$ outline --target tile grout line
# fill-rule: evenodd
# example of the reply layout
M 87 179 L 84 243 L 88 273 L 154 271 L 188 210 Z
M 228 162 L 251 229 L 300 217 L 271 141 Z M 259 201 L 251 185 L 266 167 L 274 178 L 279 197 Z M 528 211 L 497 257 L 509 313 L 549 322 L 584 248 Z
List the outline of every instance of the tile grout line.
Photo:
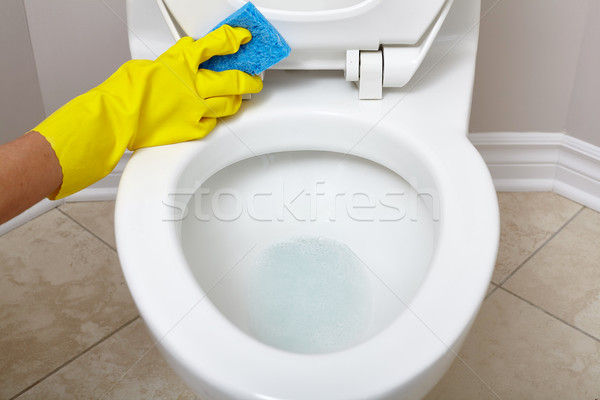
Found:
M 503 287 L 498 287 L 498 288 L 519 299 L 523 301 L 546 314 L 547 315 L 560 322 L 581 333 L 595 341 L 600 343 L 600 338 L 596 337 L 593 335 L 572 324 L 553 314 L 532 302 L 521 296 Z
M 492 282 L 489 283 L 495 287 L 489 292 L 489 293 L 485 295 L 484 300 L 484 301 L 488 299 L 500 286 Z
M 200 299 L 188 310 L 185 313 L 171 328 L 159 338 L 156 337 L 151 347 L 145 350 L 141 356 L 126 370 L 100 398 L 100 400 L 104 399 L 125 376 L 151 351 L 159 345 L 184 319 L 188 317 L 197 306 L 206 299 L 209 298 L 210 293 L 228 276 L 257 245 L 258 244 L 254 244 L 224 275 L 220 277 L 218 281 L 208 289 Z
M 101 344 L 130 325 L 141 317 L 137 314 L 134 318 L 126 322 L 121 326 L 96 342 L 81 352 L 54 369 L 30 385 L 13 396 L 8 399 L 10 400 L 16 400 L 17 398 L 33 388 L 47 379 L 65 367 Z
M 504 288 L 503 285 L 513 276 L 539 252 L 552 240 L 568 225 L 582 212 L 587 208 L 585 206 L 581 206 L 581 208 L 575 213 L 562 225 L 547 239 L 536 249 L 532 253 L 514 270 L 505 278 L 498 284 L 495 284 L 500 288 Z
M 107 246 L 116 253 L 117 251 L 113 246 L 108 243 L 91 230 L 85 226 L 73 217 L 69 215 L 69 214 L 58 207 L 55 209 L 57 210 L 61 213 L 79 226 L 86 231 L 99 240 L 104 244 Z

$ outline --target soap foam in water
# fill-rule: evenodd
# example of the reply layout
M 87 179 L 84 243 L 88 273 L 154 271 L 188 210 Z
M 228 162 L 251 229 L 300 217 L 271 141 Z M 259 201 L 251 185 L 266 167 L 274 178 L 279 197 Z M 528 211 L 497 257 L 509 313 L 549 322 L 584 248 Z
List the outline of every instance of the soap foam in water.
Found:
M 284 350 L 302 353 L 322 353 L 336 351 L 351 347 L 361 341 L 367 331 L 371 312 L 371 289 L 367 269 L 357 256 L 343 243 L 321 236 L 299 236 L 287 240 L 274 243 L 264 249 L 257 257 L 253 267 L 248 289 L 248 315 L 251 329 L 255 337 L 267 344 Z

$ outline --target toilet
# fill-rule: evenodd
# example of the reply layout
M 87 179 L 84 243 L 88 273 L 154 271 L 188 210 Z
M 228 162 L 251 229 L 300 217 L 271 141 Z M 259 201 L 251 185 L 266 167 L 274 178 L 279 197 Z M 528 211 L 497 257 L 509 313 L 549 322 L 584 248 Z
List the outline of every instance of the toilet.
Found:
M 487 167 L 467 137 L 478 34 L 479 0 L 257 0 L 253 2 L 290 43 L 292 55 L 264 73 L 264 90 L 244 102 L 238 115 L 224 119 L 202 140 L 139 150 L 133 154 L 122 175 L 116 202 L 115 226 L 119 256 L 129 289 L 149 332 L 173 369 L 201 399 L 327 400 L 421 399 L 436 385 L 456 357 L 488 289 L 496 257 L 499 237 L 499 215 L 496 195 Z M 245 3 L 241 0 L 127 0 L 132 58 L 156 58 L 183 34 L 201 38 L 215 24 Z

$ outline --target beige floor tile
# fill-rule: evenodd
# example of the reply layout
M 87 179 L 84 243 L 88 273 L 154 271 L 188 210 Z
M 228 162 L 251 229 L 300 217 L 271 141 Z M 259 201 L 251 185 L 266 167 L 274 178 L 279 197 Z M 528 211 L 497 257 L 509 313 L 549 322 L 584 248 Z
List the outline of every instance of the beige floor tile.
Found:
M 19 397 L 18 400 L 41 399 L 53 400 L 72 399 L 175 399 L 181 400 L 196 398 L 170 368 L 156 349 L 141 320 L 137 319 L 132 323 L 57 372 Z
M 0 237 L 0 353 L 0 398 L 9 398 L 29 386 L 133 318 L 137 313 L 122 275 L 115 251 L 87 232 L 57 210 L 51 211 Z
M 525 193 L 520 192 L 516 193 L 498 193 L 500 207 L 501 225 L 501 232 L 499 252 L 492 281 L 497 284 L 501 283 L 566 222 L 583 207 L 578 204 L 553 193 L 541 192 L 535 192 Z
M 471 369 L 470 365 L 464 363 L 457 359 L 446 374 L 442 379 L 423 400 L 499 400 L 494 391 L 483 382 Z M 500 400 L 509 400 L 503 398 Z
M 440 399 L 480 400 L 498 398 L 486 387 L 488 386 L 503 400 L 521 399 L 536 400 L 560 399 L 565 400 L 597 399 L 600 395 L 600 343 L 501 289 L 497 289 L 485 302 L 470 334 L 460 352 L 461 356 L 468 366 L 480 376 L 481 380 L 456 360 L 449 372 L 428 396 L 427 400 Z
M 116 248 L 114 229 L 114 215 L 115 201 L 102 201 L 100 202 L 70 202 L 62 204 L 59 208 L 64 212 L 83 226 L 88 229 L 108 244 L 114 249 Z
M 554 315 L 600 339 L 600 214 L 586 208 L 514 275 L 505 283 L 505 287 Z
M 195 399 L 154 347 L 139 318 L 88 351 L 89 346 L 113 332 L 137 314 L 123 280 L 115 252 L 58 211 L 54 210 L 0 238 L 0 398 L 9 398 L 41 378 L 47 377 L 18 399 Z M 477 400 L 500 399 L 600 399 L 600 343 L 502 289 L 490 284 L 487 298 L 461 353 L 462 362 L 457 361 L 426 399 Z M 588 333 L 600 332 L 600 289 L 593 288 L 600 282 L 600 215 L 585 209 L 504 284 L 509 289 Z M 503 233 L 493 282 L 501 283 L 583 207 L 552 193 L 499 193 Z M 110 245 L 114 246 L 112 222 L 114 202 L 72 203 L 61 206 L 61 210 Z M 75 357 L 73 361 L 48 376 L 55 369 Z

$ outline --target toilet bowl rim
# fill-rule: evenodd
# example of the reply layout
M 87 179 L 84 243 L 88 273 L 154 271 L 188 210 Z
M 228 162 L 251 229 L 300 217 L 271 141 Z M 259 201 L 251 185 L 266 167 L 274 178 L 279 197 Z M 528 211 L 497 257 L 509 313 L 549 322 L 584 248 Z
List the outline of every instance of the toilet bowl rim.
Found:
M 164 324 L 157 320 L 151 308 L 147 308 L 139 296 L 146 296 L 145 291 L 139 284 L 139 269 L 136 273 L 135 268 L 131 268 L 132 263 L 140 262 L 138 260 L 129 260 L 129 250 L 125 250 L 127 243 L 123 236 L 127 230 L 127 226 L 131 227 L 131 223 L 122 223 L 125 219 L 124 215 L 130 211 L 133 206 L 131 200 L 133 195 L 127 186 L 134 177 L 140 174 L 144 174 L 144 169 L 150 159 L 158 160 L 165 157 L 165 165 L 170 160 L 181 160 L 191 156 L 200 151 L 204 151 L 211 146 L 210 142 L 195 142 L 159 149 L 149 149 L 135 155 L 132 159 L 132 163 L 124 175 L 123 186 L 123 192 L 120 188 L 117 204 L 117 215 L 116 219 L 117 229 L 117 238 L 124 271 L 135 299 L 141 312 L 155 335 L 160 336 L 165 330 Z M 415 142 L 422 146 L 426 146 L 432 152 L 429 156 L 439 157 L 438 161 L 444 160 L 451 164 L 455 162 L 462 165 L 462 170 L 473 168 L 480 170 L 485 167 L 476 157 L 471 145 L 467 143 L 454 144 L 452 153 L 445 151 L 443 143 L 434 144 L 421 138 L 413 138 Z M 443 169 L 444 165 L 438 162 L 435 168 L 446 177 L 440 184 L 440 190 L 446 192 L 455 191 L 459 192 L 464 188 L 462 195 L 444 202 L 444 206 L 448 206 L 460 213 L 462 204 L 456 204 L 457 200 L 469 195 L 477 185 L 477 181 L 465 186 L 464 181 L 464 177 L 460 177 L 460 172 L 450 176 Z M 185 354 L 181 353 L 184 349 L 179 341 L 167 335 L 163 340 L 163 344 L 170 351 L 179 352 L 181 356 L 185 358 Z M 475 192 L 489 192 L 483 197 L 490 201 L 489 190 L 492 182 L 483 172 L 474 176 L 484 185 Z M 171 179 L 177 174 L 181 174 L 181 166 L 171 165 L 169 171 L 160 171 L 164 175 L 158 180 Z M 432 347 L 435 341 L 442 341 L 436 344 L 444 343 L 448 346 L 452 346 L 462 332 L 455 332 L 447 338 L 433 338 Z M 215 319 L 214 323 L 224 329 L 230 329 L 222 315 L 219 317 L 217 310 L 213 310 Z M 394 327 L 390 327 L 387 331 L 387 335 L 382 335 L 374 341 L 386 342 L 385 337 L 389 338 L 392 331 L 400 329 L 401 321 L 398 320 Z M 421 296 L 416 298 L 413 304 L 417 313 L 421 307 L 427 307 L 427 299 L 423 300 Z M 259 349 L 264 354 L 269 353 L 275 355 L 280 353 L 274 349 L 265 349 L 264 345 L 257 343 L 253 343 L 255 349 Z M 468 312 L 465 318 L 458 326 L 465 328 L 474 316 L 474 312 Z M 451 253 L 454 249 L 459 255 L 467 249 L 466 243 L 460 243 L 459 249 L 444 248 L 444 251 Z M 161 185 L 154 185 L 154 196 L 162 196 L 165 182 Z M 185 265 L 185 259 L 180 255 L 175 264 L 179 270 Z M 362 356 L 365 355 L 356 349 L 370 347 L 361 345 L 354 349 L 348 350 Z M 454 226 L 461 223 L 456 215 L 456 220 L 447 222 L 446 226 Z M 483 273 L 476 278 L 480 281 L 476 286 L 483 288 L 481 280 L 489 274 L 489 270 L 487 275 Z M 336 358 L 336 352 L 323 356 L 330 360 Z M 204 370 L 204 373 L 211 374 L 210 369 L 196 365 L 200 370 Z M 176 241 L 176 234 L 173 230 L 170 234 L 170 240 Z M 172 248 L 176 243 L 172 242 L 165 247 Z M 214 379 L 219 380 L 218 374 L 213 373 Z M 493 249 L 486 249 L 487 253 L 491 252 L 495 254 Z M 428 354 L 429 359 L 438 353 Z M 470 297 L 477 298 L 481 294 L 477 294 Z M 470 308 L 477 308 L 479 304 L 476 304 Z M 423 364 L 428 363 L 423 358 Z M 182 288 L 177 289 L 181 294 Z M 216 342 L 221 338 L 215 337 Z M 494 214 L 493 210 L 487 214 Z M 495 235 L 491 235 L 492 241 Z M 451 245 L 447 244 L 447 247 L 453 247 Z M 245 346 L 249 342 L 244 342 Z M 442 263 L 440 260 L 435 262 Z M 289 361 L 291 358 L 286 357 Z M 494 229 L 493 225 L 490 229 Z

